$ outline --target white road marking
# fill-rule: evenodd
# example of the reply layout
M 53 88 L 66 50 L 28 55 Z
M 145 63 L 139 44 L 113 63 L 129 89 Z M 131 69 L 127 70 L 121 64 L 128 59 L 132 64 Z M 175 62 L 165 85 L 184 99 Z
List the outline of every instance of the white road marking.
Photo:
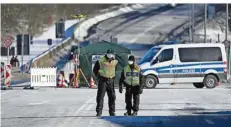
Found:
M 84 103 L 80 108 L 78 108 L 74 114 L 74 116 L 78 116 L 82 110 L 86 109 L 90 109 L 93 105 L 90 103 L 93 103 L 95 100 L 94 96 L 93 98 L 92 98 L 89 100 L 88 100 L 85 102 Z M 58 125 L 58 126 L 56 124 L 56 127 L 60 127 L 69 126 L 75 126 L 71 124 L 77 123 L 76 122 L 77 121 L 79 120 L 83 117 L 78 117 L 76 118 L 66 118 L 65 121 L 61 122 L 63 123 Z M 72 112 L 69 112 L 68 115 L 69 116 L 73 114 Z M 85 113 L 80 114 L 83 116 Z M 75 122 L 71 122 L 74 121 L 75 121 Z
M 51 102 L 49 101 L 41 101 L 43 102 L 33 103 L 29 103 L 29 105 L 42 105 L 43 104 Z
M 212 120 L 204 119 L 208 124 L 214 124 L 214 122 Z
M 3 92 L 1 90 L 1 95 L 3 95 L 9 93 L 11 91 L 7 91 Z
M 92 106 L 88 104 L 93 102 L 92 101 L 96 100 L 94 99 L 96 98 L 93 98 L 91 99 L 84 103 L 85 104 L 81 106 L 75 113 L 76 117 L 83 109 L 90 107 L 88 106 Z

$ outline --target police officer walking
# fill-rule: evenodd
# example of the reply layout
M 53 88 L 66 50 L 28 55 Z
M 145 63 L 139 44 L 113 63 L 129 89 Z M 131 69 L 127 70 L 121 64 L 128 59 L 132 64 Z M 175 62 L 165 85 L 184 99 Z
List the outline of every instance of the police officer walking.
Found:
M 139 66 L 135 63 L 135 57 L 132 55 L 130 55 L 128 61 L 129 65 L 125 66 L 124 70 L 122 71 L 120 80 L 119 85 L 119 92 L 122 93 L 123 91 L 123 87 L 122 89 L 123 83 L 126 88 L 125 99 L 126 104 L 126 108 L 127 112 L 123 114 L 126 116 L 136 116 L 138 112 L 139 108 L 140 98 L 140 94 L 142 94 L 143 90 L 142 80 L 142 76 L 141 75 Z M 133 98 L 133 107 L 132 104 L 132 96 Z M 133 113 L 131 113 L 131 110 L 133 110 Z
M 115 60 L 113 53 L 114 53 L 112 49 L 108 49 L 107 52 L 107 54 L 98 60 L 95 64 L 93 70 L 94 74 L 98 77 L 99 81 L 98 85 L 97 98 L 96 97 L 97 104 L 96 109 L 97 115 L 95 116 L 101 116 L 102 114 L 103 105 L 104 101 L 105 92 L 107 92 L 108 97 L 109 101 L 108 99 L 109 112 L 110 116 L 115 116 L 115 103 L 116 97 L 114 87 L 114 83 L 116 67 L 118 62 L 119 61 Z

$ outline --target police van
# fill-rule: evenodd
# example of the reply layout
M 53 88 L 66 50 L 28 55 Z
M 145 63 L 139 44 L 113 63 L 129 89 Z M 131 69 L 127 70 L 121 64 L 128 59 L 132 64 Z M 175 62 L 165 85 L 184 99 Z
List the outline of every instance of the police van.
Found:
M 141 70 L 143 76 L 144 74 L 144 84 L 146 88 L 155 88 L 157 84 L 170 84 L 191 83 L 197 88 L 203 88 L 204 86 L 208 88 L 214 88 L 222 81 L 227 79 L 227 60 L 225 48 L 224 44 L 201 43 L 196 44 L 181 44 L 165 45 L 161 45 L 155 46 L 146 53 L 139 63 Z

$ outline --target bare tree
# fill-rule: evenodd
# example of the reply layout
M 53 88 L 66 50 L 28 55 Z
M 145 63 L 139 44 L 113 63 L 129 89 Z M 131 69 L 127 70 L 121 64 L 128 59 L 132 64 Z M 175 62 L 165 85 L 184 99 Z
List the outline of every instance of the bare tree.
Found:
M 41 34 L 42 31 L 43 33 L 44 28 L 49 26 L 50 25 L 50 21 L 48 20 L 52 20 L 53 23 L 61 18 L 69 19 L 71 18 L 71 14 L 77 14 L 78 12 L 86 14 L 90 14 L 96 12 L 97 10 L 107 8 L 111 6 L 114 6 L 114 4 L 2 4 L 1 7 L 1 22 L 2 34 L 4 35 L 6 34 L 15 35 L 19 34 L 23 32 L 32 34 L 33 36 Z

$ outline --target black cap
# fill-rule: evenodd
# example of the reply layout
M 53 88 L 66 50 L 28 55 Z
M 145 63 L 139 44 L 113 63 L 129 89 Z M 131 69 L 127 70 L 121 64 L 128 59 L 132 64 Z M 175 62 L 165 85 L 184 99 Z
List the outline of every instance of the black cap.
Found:
M 128 60 L 133 61 L 135 61 L 135 57 L 132 55 L 130 55 L 128 59 Z
M 109 53 L 113 54 L 114 53 L 112 49 L 111 48 L 107 50 L 107 53 Z

